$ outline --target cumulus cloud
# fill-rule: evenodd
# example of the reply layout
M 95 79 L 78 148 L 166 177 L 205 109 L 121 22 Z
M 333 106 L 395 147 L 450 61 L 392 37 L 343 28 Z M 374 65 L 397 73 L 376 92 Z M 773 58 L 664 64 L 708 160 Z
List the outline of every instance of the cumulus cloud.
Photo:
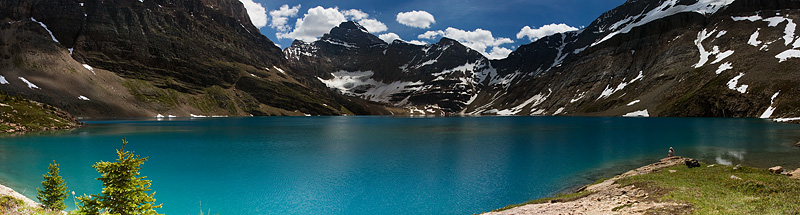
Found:
M 296 39 L 311 42 L 315 41 L 319 37 L 323 35 L 342 22 L 346 21 L 345 16 L 336 8 L 324 8 L 320 6 L 308 9 L 303 18 L 297 19 L 294 30 L 288 33 L 280 32 L 277 33 L 277 37 L 280 38 Z
M 368 14 L 360 10 L 354 9 L 349 9 L 351 10 L 346 10 L 342 12 L 345 16 L 352 19 L 353 20 L 360 20 L 368 18 L 369 16 Z
M 387 34 L 382 34 L 378 36 L 379 38 L 387 43 L 390 43 L 394 41 L 395 40 L 403 40 L 397 34 L 393 33 L 385 33 Z
M 492 47 L 492 49 L 491 50 L 486 57 L 490 59 L 502 59 L 508 57 L 508 55 L 513 51 L 510 49 L 502 47 L 496 47 Z
M 266 9 L 259 3 L 256 3 L 251 0 L 240 0 L 240 1 L 244 6 L 245 7 L 249 17 L 250 17 L 252 24 L 259 28 L 263 27 L 267 25 L 268 18 L 266 13 Z
M 412 44 L 417 45 L 427 45 L 428 43 L 422 41 L 416 40 L 410 40 L 412 41 L 408 41 L 406 42 Z
M 424 39 L 431 40 L 435 38 L 441 34 L 438 32 L 443 32 L 441 31 L 428 31 L 418 36 L 419 39 Z
M 388 30 L 388 27 L 383 23 L 374 19 L 360 19 L 362 20 L 357 20 L 357 22 L 368 30 L 369 32 L 374 33 L 379 33 Z
M 408 41 L 403 40 L 400 36 L 394 33 L 385 33 L 387 34 L 382 34 L 378 36 L 379 38 L 387 43 L 391 43 L 395 40 L 399 40 L 403 41 L 407 43 L 418 45 L 426 45 L 427 43 L 425 42 L 416 40 Z
M 287 25 L 289 17 L 295 17 L 299 11 L 301 5 L 297 5 L 290 8 L 288 5 L 284 4 L 277 10 L 270 11 L 269 14 L 271 16 L 272 20 L 269 26 L 279 31 L 288 31 L 291 27 Z
M 491 31 L 485 30 L 479 28 L 473 31 L 467 31 L 450 27 L 445 30 L 431 31 L 426 32 L 417 36 L 420 39 L 425 39 L 430 40 L 439 36 L 453 39 L 461 43 L 470 48 L 475 50 L 492 59 L 496 59 L 505 58 L 511 52 L 510 49 L 498 47 L 504 44 L 513 43 L 514 41 L 508 38 L 499 37 L 495 38 Z M 491 48 L 491 52 L 485 51 L 489 48 Z
M 524 26 L 521 30 L 516 36 L 517 39 L 522 39 L 526 37 L 532 41 L 535 41 L 543 37 L 555 34 L 560 33 L 578 30 L 578 28 L 572 27 L 565 24 L 558 24 L 552 23 L 554 24 L 548 24 L 536 29 L 532 29 L 532 28 L 528 26 Z
M 419 28 L 424 29 L 429 28 L 431 24 L 435 23 L 434 16 L 429 13 L 425 11 L 413 11 L 409 12 L 401 12 L 396 15 L 396 20 L 401 24 L 411 27 Z
M 388 30 L 388 27 L 383 23 L 375 19 L 368 19 L 368 14 L 356 9 L 345 10 L 343 11 L 336 7 L 330 8 L 325 8 L 319 6 L 308 9 L 307 13 L 301 18 L 297 19 L 293 29 L 284 23 L 283 25 L 279 23 L 274 28 L 280 31 L 275 35 L 280 39 L 296 39 L 308 42 L 312 42 L 330 31 L 334 27 L 345 21 L 350 20 L 356 21 L 370 32 L 375 33 L 379 33 Z M 285 4 L 279 11 L 285 10 L 291 12 L 293 8 L 289 9 Z M 279 27 L 285 25 L 284 29 Z M 299 9 L 299 5 L 295 8 Z M 284 14 L 292 14 L 288 12 Z

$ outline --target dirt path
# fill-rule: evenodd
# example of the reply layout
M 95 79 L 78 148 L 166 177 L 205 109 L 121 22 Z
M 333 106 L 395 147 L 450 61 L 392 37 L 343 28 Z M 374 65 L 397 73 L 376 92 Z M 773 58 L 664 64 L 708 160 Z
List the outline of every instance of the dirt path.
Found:
M 488 215 L 534 214 L 642 214 L 651 209 L 656 209 L 663 208 L 669 211 L 684 209 L 689 207 L 688 205 L 666 202 L 657 202 L 647 196 L 651 195 L 648 191 L 637 188 L 633 185 L 622 187 L 614 182 L 622 178 L 655 172 L 663 168 L 675 165 L 682 165 L 687 158 L 675 157 L 670 158 L 665 158 L 656 163 L 645 166 L 632 170 L 600 183 L 587 187 L 586 190 L 595 192 L 587 196 L 573 201 L 524 205 L 503 211 L 486 213 Z

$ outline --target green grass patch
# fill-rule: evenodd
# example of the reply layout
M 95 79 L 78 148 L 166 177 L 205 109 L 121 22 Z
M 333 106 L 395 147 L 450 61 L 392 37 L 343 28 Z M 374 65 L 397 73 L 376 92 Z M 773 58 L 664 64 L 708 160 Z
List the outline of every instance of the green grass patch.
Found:
M 70 119 L 65 118 L 64 113 L 58 113 L 57 109 L 51 106 L 34 102 L 18 96 L 12 96 L 0 91 L 0 131 L 5 131 L 17 127 L 11 124 L 21 125 L 25 127 L 27 131 L 37 131 L 49 128 L 58 129 L 63 129 L 76 126 Z
M 630 207 L 634 204 L 630 203 L 628 204 L 621 205 L 613 208 L 612 207 L 612 211 L 617 211 L 622 209 L 626 207 Z
M 655 173 L 634 176 L 621 179 L 616 182 L 624 186 L 633 185 L 646 190 L 658 190 L 664 192 L 656 192 L 654 197 L 661 201 L 671 201 L 692 204 L 693 214 L 800 214 L 800 181 L 789 178 L 785 176 L 770 173 L 768 170 L 745 167 L 734 168 L 726 165 L 715 165 L 711 167 L 704 166 L 696 168 L 691 168 L 681 165 L 667 168 Z M 742 179 L 731 179 L 732 174 Z M 677 170 L 673 174 L 667 170 Z
M 0 214 L 9 215 L 27 215 L 31 214 L 38 215 L 61 215 L 60 212 L 53 211 L 49 211 L 41 208 L 35 207 L 31 207 L 25 204 L 22 200 L 14 198 L 10 196 L 0 196 Z

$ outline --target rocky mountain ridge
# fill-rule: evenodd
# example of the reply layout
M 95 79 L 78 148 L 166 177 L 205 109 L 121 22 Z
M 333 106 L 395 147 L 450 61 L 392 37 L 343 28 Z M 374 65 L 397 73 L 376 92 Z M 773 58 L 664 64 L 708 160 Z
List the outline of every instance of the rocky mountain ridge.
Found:
M 434 44 L 416 45 L 397 40 L 387 44 L 355 22 L 344 22 L 315 42 L 296 41 L 288 48 L 280 50 L 251 24 L 241 3 L 233 0 L 4 0 L 0 5 L 0 90 L 52 105 L 80 117 L 225 116 L 272 115 L 409 114 L 438 115 L 541 115 L 759 117 L 790 121 L 800 115 L 799 80 L 793 72 L 800 57 L 800 40 L 795 33 L 800 0 L 631 0 L 603 14 L 590 25 L 578 31 L 550 35 L 518 48 L 505 59 L 491 60 L 453 40 L 445 38 Z
M 364 47 L 357 43 L 363 36 L 342 38 L 337 29 L 314 43 L 297 42 L 284 51 L 293 67 L 307 77 L 315 77 L 332 89 L 344 94 L 407 108 L 421 114 L 515 115 L 656 116 L 745 117 L 779 118 L 782 122 L 800 115 L 800 100 L 794 73 L 800 52 L 794 44 L 800 44 L 800 39 L 795 35 L 798 1 L 789 0 L 756 1 L 750 0 L 631 0 L 599 17 L 585 29 L 548 36 L 516 49 L 507 59 L 489 60 L 482 56 L 453 58 L 443 61 L 427 61 L 440 54 L 427 55 L 421 54 L 442 46 L 441 42 L 425 46 L 407 44 L 401 41 Z M 334 62 L 320 67 L 303 67 L 311 62 Z M 367 48 L 365 52 L 347 52 L 356 48 Z M 399 55 L 393 55 L 393 50 L 405 50 Z M 407 71 L 403 68 L 414 68 L 418 71 Z M 354 33 L 369 34 L 354 29 Z M 436 85 L 445 82 L 453 85 Z M 337 28 L 347 28 L 344 23 Z
M 0 4 L 0 71 L 0 78 L 8 80 L 0 84 L 0 90 L 56 106 L 80 117 L 226 116 L 273 115 L 303 115 L 376 114 L 389 113 L 380 105 L 342 96 L 320 88 L 305 86 L 286 72 L 291 72 L 281 51 L 252 24 L 242 4 L 235 0 L 4 0 Z

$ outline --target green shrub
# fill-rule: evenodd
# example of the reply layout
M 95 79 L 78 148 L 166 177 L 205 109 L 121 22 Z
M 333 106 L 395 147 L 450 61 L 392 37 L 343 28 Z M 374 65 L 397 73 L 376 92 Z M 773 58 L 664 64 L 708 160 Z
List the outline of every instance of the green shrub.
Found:
M 64 210 L 66 206 L 63 201 L 68 196 L 67 191 L 67 187 L 64 182 L 64 180 L 59 174 L 59 164 L 56 164 L 54 160 L 53 163 L 49 165 L 49 171 L 47 175 L 43 175 L 44 181 L 42 182 L 42 186 L 44 190 L 37 189 L 37 198 L 41 203 L 43 208 L 48 210 L 59 211 Z
M 102 181 L 104 188 L 102 194 L 78 197 L 80 204 L 77 211 L 78 214 L 85 214 L 92 215 L 104 213 L 123 215 L 157 215 L 155 208 L 161 208 L 161 204 L 155 205 L 154 193 L 150 194 L 145 193 L 149 191 L 151 180 L 143 180 L 147 177 L 139 177 L 141 166 L 148 158 L 142 158 L 129 151 L 125 151 L 125 146 L 128 142 L 123 138 L 123 145 L 122 149 L 117 151 L 118 158 L 116 162 L 107 162 L 101 161 L 92 166 L 102 175 L 96 179 Z

